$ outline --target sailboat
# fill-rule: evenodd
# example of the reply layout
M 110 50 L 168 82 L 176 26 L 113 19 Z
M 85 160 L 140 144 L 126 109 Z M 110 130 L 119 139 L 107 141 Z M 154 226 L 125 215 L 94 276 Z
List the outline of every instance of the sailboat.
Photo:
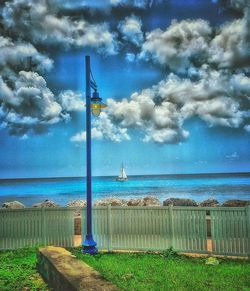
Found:
M 120 170 L 120 175 L 116 178 L 116 182 L 117 181 L 123 182 L 128 180 L 125 170 L 124 166 L 123 165 L 122 163 Z

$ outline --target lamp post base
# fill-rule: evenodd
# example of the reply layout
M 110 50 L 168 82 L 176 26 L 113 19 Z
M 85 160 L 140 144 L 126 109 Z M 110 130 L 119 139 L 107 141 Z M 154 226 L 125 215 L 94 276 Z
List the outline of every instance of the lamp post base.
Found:
M 82 253 L 93 255 L 98 253 L 98 249 L 96 247 L 97 243 L 93 240 L 92 234 L 87 234 L 84 241 L 82 245 Z

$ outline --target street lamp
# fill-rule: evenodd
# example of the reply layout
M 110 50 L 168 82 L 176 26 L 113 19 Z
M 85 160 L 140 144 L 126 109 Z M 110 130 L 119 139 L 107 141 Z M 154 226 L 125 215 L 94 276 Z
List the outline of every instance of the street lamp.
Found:
M 86 181 L 87 203 L 87 233 L 85 239 L 82 244 L 83 250 L 82 248 L 82 253 L 95 254 L 99 251 L 96 247 L 97 245 L 93 238 L 92 231 L 92 188 L 91 165 L 91 111 L 94 116 L 99 116 L 102 108 L 108 107 L 102 101 L 97 90 L 97 85 L 94 79 L 91 71 L 90 62 L 90 56 L 85 56 L 86 80 Z M 91 89 L 95 90 L 91 98 Z

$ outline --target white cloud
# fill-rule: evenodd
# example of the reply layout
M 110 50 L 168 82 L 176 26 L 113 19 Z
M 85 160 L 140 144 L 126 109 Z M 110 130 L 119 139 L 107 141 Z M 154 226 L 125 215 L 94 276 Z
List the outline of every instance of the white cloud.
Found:
M 91 134 L 92 134 L 92 138 L 95 139 L 99 140 L 104 139 L 109 140 L 115 142 L 119 142 L 131 139 L 127 133 L 127 129 L 126 128 L 122 128 L 117 126 L 111 122 L 106 113 L 102 112 L 98 118 L 93 122 L 93 126 Z M 86 141 L 86 133 L 87 132 L 83 131 L 77 134 L 73 136 L 69 139 L 73 142 L 77 142 L 77 143 Z
M 228 0 L 224 1 L 220 0 L 224 5 L 239 11 L 244 11 L 244 9 L 248 6 L 250 5 L 249 0 Z
M 239 103 L 230 98 L 226 97 L 217 97 L 210 100 L 191 102 L 189 102 L 182 107 L 182 112 L 185 117 L 197 115 L 202 119 L 207 122 L 208 125 L 213 126 L 223 126 L 237 128 L 242 124 L 243 120 L 243 113 L 240 109 Z
M 109 119 L 115 124 L 125 128 L 136 128 L 143 131 L 145 135 L 143 139 L 145 142 L 152 141 L 160 143 L 164 142 L 169 143 L 177 142 L 184 140 L 188 137 L 188 132 L 182 129 L 182 117 L 175 104 L 167 101 L 162 102 L 161 106 L 156 106 L 154 99 L 159 93 L 159 89 L 160 85 L 144 90 L 140 93 L 135 93 L 131 95 L 130 99 L 124 99 L 119 102 L 109 99 L 107 102 L 108 106 L 107 111 Z
M 81 131 L 83 132 L 78 133 L 70 138 L 71 142 L 82 143 L 80 142 L 85 142 L 86 140 L 86 131 Z M 96 139 L 99 140 L 103 138 L 103 134 L 95 128 L 92 128 L 92 133 L 91 131 L 92 139 Z
M 139 17 L 133 15 L 129 17 L 124 18 L 126 19 L 125 20 L 120 22 L 118 26 L 118 28 L 120 31 L 122 35 L 124 40 L 128 41 L 136 45 L 136 46 L 140 46 L 143 41 L 142 23 Z
M 186 74 L 195 73 L 198 68 L 205 64 L 211 65 L 218 68 L 242 68 L 248 66 L 250 62 L 250 8 L 245 9 L 245 14 L 243 18 L 223 25 L 215 30 L 211 28 L 208 22 L 200 19 L 196 20 L 184 20 L 179 22 L 175 21 L 164 31 L 158 28 L 150 32 L 146 33 L 146 39 L 142 46 L 141 52 L 139 55 L 139 59 L 151 60 L 178 73 Z
M 146 4 L 151 1 L 147 0 L 110 0 L 111 5 L 115 6 L 119 5 L 128 6 L 134 7 L 145 8 Z
M 23 42 L 14 42 L 7 38 L 0 36 L 0 69 L 3 70 L 7 66 L 10 68 L 15 68 L 15 71 L 18 67 L 24 70 L 31 67 L 31 66 L 41 72 L 48 71 L 53 67 L 53 61 L 49 57 L 42 54 L 37 51 L 37 50 L 32 44 Z
M 63 109 L 67 111 L 81 111 L 85 110 L 85 104 L 83 100 L 82 99 L 82 94 L 74 92 L 70 90 L 68 90 L 60 93 L 58 98 Z
M 191 59 L 195 58 L 197 63 L 201 63 L 204 57 L 207 53 L 212 30 L 207 21 L 199 19 L 194 21 L 188 20 L 184 20 L 180 22 L 175 21 L 164 31 L 158 28 L 146 34 L 146 41 L 144 42 L 140 56 L 141 59 L 152 60 L 157 63 L 166 66 L 175 71 L 183 73 L 191 66 Z
M 226 155 L 226 158 L 231 160 L 238 159 L 239 158 L 239 154 L 236 152 L 231 153 L 233 154 Z
M 130 62 L 134 62 L 136 59 L 136 55 L 133 53 L 127 53 L 125 57 L 126 61 Z
M 165 80 L 152 87 L 132 94 L 129 98 L 118 101 L 111 99 L 107 100 L 107 114 L 106 118 L 114 125 L 125 129 L 134 128 L 144 133 L 143 141 L 147 142 L 151 141 L 159 143 L 177 143 L 189 138 L 189 133 L 183 127 L 185 120 L 197 116 L 204 121 L 210 126 L 218 126 L 236 128 L 243 126 L 249 116 L 249 110 L 243 107 L 250 95 L 250 79 L 241 74 L 230 75 L 232 73 L 225 71 L 215 71 L 203 66 L 200 72 L 200 79 L 194 82 L 189 79 L 183 79 L 171 73 Z
M 209 62 L 217 64 L 222 68 L 241 67 L 245 66 L 250 65 L 250 11 L 249 9 L 245 11 L 245 15 L 243 19 L 236 20 L 230 23 L 228 23 L 222 26 L 217 34 L 211 42 L 210 49 L 210 57 Z
M 71 142 L 75 142 L 79 143 L 80 142 L 85 142 L 86 140 L 86 131 L 81 131 L 83 132 L 80 132 L 71 137 L 70 140 Z
M 143 8 L 149 7 L 149 9 L 152 5 L 157 4 L 158 4 L 164 1 L 165 0 L 109 0 L 111 5 L 116 6 L 120 5 L 122 6 L 126 6 L 140 8 L 145 9 Z
M 122 127 L 120 127 L 111 122 L 109 118 L 108 117 L 107 113 L 103 112 L 102 112 L 99 117 L 93 124 L 94 128 L 96 128 L 97 132 L 103 133 L 102 134 L 103 138 L 104 138 L 111 141 L 118 142 L 129 140 L 131 139 L 127 133 L 127 129 Z
M 116 53 L 116 46 L 115 35 L 110 32 L 107 23 L 95 24 L 91 24 L 85 20 L 81 19 L 77 20 L 64 16 L 60 16 L 58 12 L 58 7 L 56 6 L 56 2 L 50 1 L 22 0 L 15 0 L 6 3 L 2 13 L 4 27 L 15 36 L 31 42 L 35 44 L 41 44 L 46 46 L 55 45 L 61 45 L 66 48 L 74 46 L 77 47 L 92 47 L 103 53 L 111 55 Z
M 244 126 L 244 129 L 248 132 L 250 133 L 250 124 L 248 124 Z
M 61 92 L 58 97 L 49 89 L 45 80 L 41 74 L 51 69 L 53 65 L 53 61 L 45 55 L 38 52 L 36 48 L 31 44 L 26 42 L 20 41 L 15 42 L 6 37 L 0 36 L 0 106 L 1 110 L 0 119 L 0 128 L 6 128 L 12 134 L 19 135 L 23 135 L 28 132 L 35 132 L 37 133 L 44 132 L 49 125 L 54 124 L 63 120 L 69 120 L 69 116 L 68 112 L 72 111 L 83 110 L 85 105 L 80 99 L 81 95 L 70 91 Z
M 54 95 L 47 86 L 46 82 L 42 76 L 37 73 L 33 72 L 20 71 L 16 78 L 15 85 L 13 89 L 8 88 L 11 94 L 7 100 L 2 99 L 2 107 L 4 110 L 5 115 L 2 122 L 4 122 L 12 134 L 23 134 L 30 130 L 37 131 L 41 130 L 41 128 L 47 125 L 55 123 L 63 119 L 62 108 L 56 100 Z M 10 102 L 11 99 L 16 101 L 13 103 Z

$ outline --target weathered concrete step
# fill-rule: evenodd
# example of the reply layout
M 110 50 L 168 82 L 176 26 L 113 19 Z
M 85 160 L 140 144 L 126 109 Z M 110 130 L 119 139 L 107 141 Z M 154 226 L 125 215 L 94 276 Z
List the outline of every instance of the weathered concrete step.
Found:
M 60 247 L 48 246 L 49 247 L 40 248 L 38 254 L 38 260 L 37 267 L 39 272 L 47 283 L 49 287 L 56 291 L 100 290 L 106 291 L 107 290 L 118 290 L 117 287 L 112 284 L 102 277 L 99 272 L 95 270 L 82 261 L 75 258 L 70 252 L 65 249 Z

